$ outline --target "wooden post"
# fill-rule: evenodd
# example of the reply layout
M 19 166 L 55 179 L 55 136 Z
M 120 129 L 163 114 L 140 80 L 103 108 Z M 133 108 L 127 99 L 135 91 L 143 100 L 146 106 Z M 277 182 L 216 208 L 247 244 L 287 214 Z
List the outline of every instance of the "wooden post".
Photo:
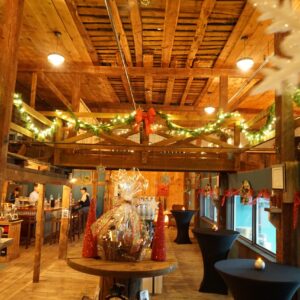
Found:
M 37 209 L 36 222 L 35 243 L 35 248 L 34 263 L 33 278 L 33 282 L 35 283 L 39 282 L 40 273 L 40 269 L 41 255 L 43 242 L 44 234 L 44 194 L 45 190 L 43 184 L 38 184 L 39 200 L 38 198 Z
M 8 187 L 8 180 L 4 180 L 3 183 L 2 190 L 2 194 L 0 200 L 0 206 L 1 208 L 1 203 L 4 203 L 6 198 Z
M 224 172 L 220 172 L 219 177 L 219 189 L 220 193 L 219 198 L 219 202 L 220 204 L 218 210 L 217 222 L 217 226 L 220 228 L 224 228 L 224 230 L 227 226 L 226 221 L 226 204 L 223 206 L 221 206 L 221 204 L 222 198 L 229 186 L 228 179 L 228 174 Z
M 68 234 L 70 218 L 70 200 L 71 188 L 68 186 L 64 185 L 63 187 L 62 202 L 62 212 L 61 223 L 59 241 L 59 247 L 58 258 L 61 259 L 66 259 L 67 254 L 68 240 Z
M 37 83 L 37 72 L 33 72 L 32 75 L 31 87 L 30 100 L 30 106 L 33 108 L 35 108 L 36 95 Z
M 97 202 L 98 186 L 98 174 L 97 170 L 93 170 L 92 173 L 92 198 L 96 200 L 96 204 Z
M 57 129 L 55 135 L 55 141 L 58 142 L 62 140 L 63 138 L 62 124 L 62 120 L 58 118 L 57 121 Z M 60 159 L 61 149 L 54 148 L 54 165 L 60 163 Z
M 13 102 L 13 95 L 15 87 L 17 68 L 17 56 L 18 44 L 23 14 L 24 0 L 6 0 L 0 2 L 0 22 L 1 26 L 0 43 L 1 54 L 0 59 L 0 137 L 0 195 L 2 195 L 3 188 L 6 177 L 7 152 L 8 150 L 8 134 L 9 134 Z
M 235 146 L 239 147 L 240 143 L 240 132 L 241 132 L 240 128 L 236 125 L 234 127 L 234 146 Z M 240 169 L 240 156 L 242 156 L 238 153 L 237 152 L 234 156 L 235 162 L 235 169 L 238 170 Z
M 228 76 L 220 76 L 219 81 L 219 106 L 224 112 L 227 111 L 228 101 Z

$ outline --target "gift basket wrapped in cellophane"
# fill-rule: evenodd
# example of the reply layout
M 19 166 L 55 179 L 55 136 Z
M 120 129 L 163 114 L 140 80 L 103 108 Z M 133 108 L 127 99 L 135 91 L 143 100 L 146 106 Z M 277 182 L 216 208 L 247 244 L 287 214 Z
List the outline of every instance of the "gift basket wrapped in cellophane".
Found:
M 144 247 L 147 241 L 147 234 L 144 229 L 136 208 L 135 198 L 137 194 L 145 190 L 148 186 L 148 181 L 143 177 L 139 171 L 135 169 L 128 174 L 125 170 L 120 170 L 115 174 L 113 174 L 111 179 L 114 184 L 118 186 L 119 197 L 119 201 L 115 203 L 115 207 L 103 214 L 92 226 L 93 234 L 97 236 L 98 246 L 98 255 L 103 259 L 115 261 L 135 261 L 140 259 Z

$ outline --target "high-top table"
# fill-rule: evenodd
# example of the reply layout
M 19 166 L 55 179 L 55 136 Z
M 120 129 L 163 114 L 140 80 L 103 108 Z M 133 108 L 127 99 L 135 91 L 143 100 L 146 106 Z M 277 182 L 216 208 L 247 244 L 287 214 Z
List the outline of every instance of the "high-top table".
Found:
M 169 259 L 163 262 L 152 261 L 150 260 L 145 260 L 134 262 L 120 262 L 89 258 L 68 258 L 67 263 L 70 267 L 78 271 L 92 275 L 101 276 L 100 281 L 100 291 L 99 300 L 104 300 L 112 286 L 113 282 L 123 283 L 126 287 L 125 291 L 129 300 L 137 300 L 136 295 L 140 288 L 142 278 L 164 275 L 173 271 L 177 268 L 177 261 L 174 259 Z
M 227 284 L 235 300 L 290 300 L 300 286 L 300 268 L 268 262 L 266 262 L 265 270 L 256 270 L 254 267 L 255 260 L 251 259 L 229 259 L 220 261 L 215 264 L 215 267 Z
M 192 243 L 189 237 L 189 227 L 191 219 L 196 211 L 197 210 L 171 210 L 171 212 L 174 217 L 176 222 L 177 232 L 177 236 L 175 240 L 173 241 L 179 244 L 190 244 Z
M 216 231 L 212 229 L 208 228 L 197 228 L 192 230 L 197 240 L 201 250 L 203 259 L 204 269 L 204 274 L 203 279 L 200 285 L 199 291 L 202 292 L 223 294 L 227 294 L 227 287 L 225 283 L 214 267 L 215 263 L 220 260 L 226 259 L 231 248 L 235 240 L 238 236 L 239 232 L 231 230 L 221 229 Z

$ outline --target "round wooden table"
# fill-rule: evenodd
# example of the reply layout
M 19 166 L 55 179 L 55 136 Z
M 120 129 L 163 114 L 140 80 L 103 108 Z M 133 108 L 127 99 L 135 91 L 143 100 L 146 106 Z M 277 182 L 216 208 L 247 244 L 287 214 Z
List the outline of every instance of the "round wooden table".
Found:
M 125 293 L 128 298 L 134 300 L 136 299 L 136 295 L 140 288 L 142 278 L 159 276 L 167 274 L 173 271 L 177 268 L 177 261 L 174 259 L 169 259 L 163 262 L 159 262 L 148 260 L 133 262 L 122 262 L 108 261 L 100 259 L 86 258 L 67 258 L 67 264 L 72 268 L 81 272 L 93 275 L 100 276 L 100 290 L 99 299 L 104 299 L 109 293 L 109 291 L 113 284 L 113 282 L 116 282 L 124 284 L 126 289 Z

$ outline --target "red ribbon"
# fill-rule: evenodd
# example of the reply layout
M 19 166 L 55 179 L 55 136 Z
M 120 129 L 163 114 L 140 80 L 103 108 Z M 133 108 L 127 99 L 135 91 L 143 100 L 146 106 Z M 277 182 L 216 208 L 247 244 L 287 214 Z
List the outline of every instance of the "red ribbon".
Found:
M 256 197 L 253 201 L 252 204 L 256 204 L 258 198 L 266 198 L 264 199 L 270 200 L 271 195 L 270 194 L 269 190 L 267 189 L 263 189 L 259 191 Z
M 300 204 L 300 192 L 295 192 L 294 197 L 293 214 L 293 228 L 295 229 L 297 228 L 298 220 L 298 212 Z
M 225 202 L 227 197 L 232 197 L 234 195 L 239 195 L 240 191 L 241 190 L 235 189 L 230 189 L 232 190 L 228 190 L 224 191 L 224 194 L 222 198 L 221 206 L 224 206 Z
M 155 119 L 156 112 L 155 112 L 154 108 L 150 108 L 147 112 L 143 112 L 140 108 L 136 110 L 136 112 L 135 119 L 136 123 L 134 128 L 136 132 L 137 131 L 139 130 L 140 123 L 143 121 L 145 125 L 145 131 L 147 136 L 149 136 L 149 134 L 153 133 L 152 128 L 151 130 L 151 125 L 154 123 Z

